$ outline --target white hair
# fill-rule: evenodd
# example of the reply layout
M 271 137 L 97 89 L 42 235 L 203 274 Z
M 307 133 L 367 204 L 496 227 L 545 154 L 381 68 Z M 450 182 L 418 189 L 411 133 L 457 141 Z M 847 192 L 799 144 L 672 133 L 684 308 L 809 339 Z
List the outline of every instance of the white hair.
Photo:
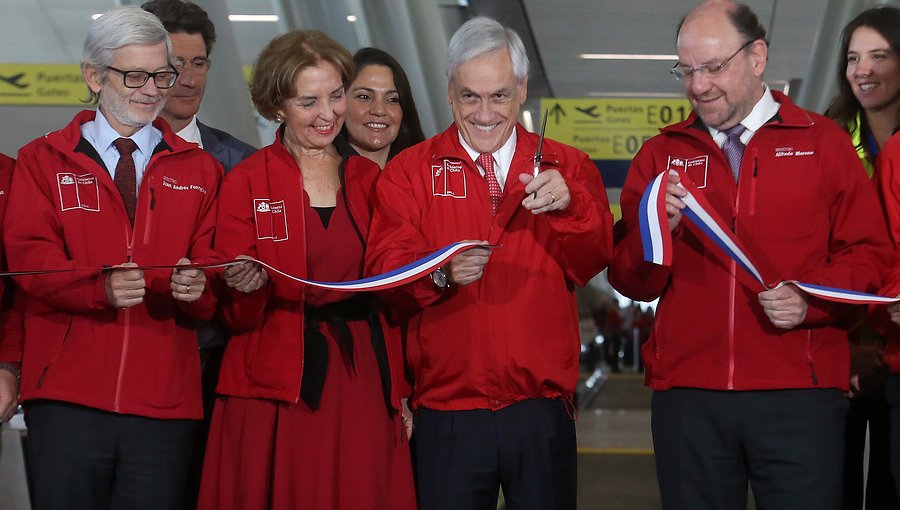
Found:
M 514 73 L 519 82 L 527 78 L 529 62 L 523 42 L 516 32 L 511 29 L 503 27 L 500 23 L 493 19 L 485 17 L 475 17 L 464 23 L 453 35 L 448 45 L 446 74 L 448 79 L 452 81 L 454 74 L 459 66 L 465 62 L 480 56 L 502 50 L 507 50 L 511 59 Z

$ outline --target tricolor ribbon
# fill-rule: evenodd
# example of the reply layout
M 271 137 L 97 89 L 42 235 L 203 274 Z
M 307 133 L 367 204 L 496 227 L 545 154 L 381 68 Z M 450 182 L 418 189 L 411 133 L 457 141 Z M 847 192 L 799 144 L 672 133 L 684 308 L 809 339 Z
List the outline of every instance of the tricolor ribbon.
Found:
M 330 290 L 350 292 L 386 290 L 403 285 L 429 274 L 441 266 L 459 252 L 475 247 L 497 248 L 497 245 L 486 245 L 476 242 L 456 242 L 438 250 L 425 257 L 386 273 L 368 278 L 344 282 L 324 282 L 304 279 L 286 273 L 267 263 L 253 258 L 245 259 L 237 259 L 221 262 L 178 265 L 151 265 L 124 267 L 124 269 L 154 270 L 167 269 L 204 269 L 223 268 L 248 262 L 254 262 L 290 280 L 311 286 Z M 0 277 L 9 276 L 24 276 L 73 272 L 99 272 L 122 268 L 122 266 L 111 266 L 107 267 L 86 267 L 67 269 L 32 270 L 0 272 Z
M 809 294 L 825 300 L 853 304 L 884 304 L 898 302 L 900 298 L 895 298 L 790 280 L 783 281 L 773 287 L 768 286 L 757 267 L 739 241 L 706 200 L 704 196 L 694 185 L 686 173 L 680 171 L 681 186 L 688 194 L 681 199 L 685 204 L 682 215 L 692 222 L 729 257 L 765 289 L 775 289 L 787 284 L 792 284 Z M 672 250 L 672 236 L 669 228 L 666 207 L 666 189 L 668 172 L 663 172 L 650 182 L 643 195 L 639 207 L 640 229 L 645 261 L 662 266 L 671 266 L 673 257 Z

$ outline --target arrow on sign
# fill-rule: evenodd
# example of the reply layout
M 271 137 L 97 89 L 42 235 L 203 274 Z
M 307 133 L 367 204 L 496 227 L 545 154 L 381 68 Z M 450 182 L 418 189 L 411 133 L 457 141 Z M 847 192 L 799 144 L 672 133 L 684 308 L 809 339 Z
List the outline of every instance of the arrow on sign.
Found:
M 558 125 L 560 122 L 560 116 L 567 116 L 564 110 L 558 102 L 549 110 L 549 115 L 555 117 L 554 122 Z

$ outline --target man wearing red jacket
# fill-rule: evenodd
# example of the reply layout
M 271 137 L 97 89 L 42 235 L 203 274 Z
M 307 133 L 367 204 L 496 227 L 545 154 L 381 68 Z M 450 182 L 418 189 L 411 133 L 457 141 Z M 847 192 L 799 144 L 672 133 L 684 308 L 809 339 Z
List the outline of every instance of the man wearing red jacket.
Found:
M 579 334 L 574 285 L 583 285 L 606 266 L 611 255 L 611 216 L 600 173 L 587 155 L 569 146 L 545 139 L 540 174 L 531 175 L 539 138 L 515 123 L 526 97 L 528 59 L 519 36 L 489 18 L 473 18 L 453 35 L 448 48 L 448 94 L 455 122 L 448 130 L 396 156 L 384 171 L 377 187 L 377 204 L 367 245 L 367 271 L 378 274 L 399 267 L 457 240 L 479 240 L 485 245 L 460 253 L 439 271 L 386 296 L 410 316 L 407 334 L 407 357 L 413 373 L 418 496 L 422 510 L 495 508 L 500 484 L 509 507 L 546 510 L 575 508 L 576 448 L 572 401 L 578 374 Z
M 669 173 L 666 194 L 668 225 L 673 237 L 671 268 L 650 264 L 643 260 L 638 215 L 639 200 L 648 183 L 676 160 L 693 162 L 686 174 L 755 259 L 770 286 L 789 279 L 861 291 L 877 290 L 889 243 L 877 198 L 845 132 L 831 120 L 796 107 L 785 95 L 769 90 L 762 80 L 768 50 L 764 30 L 748 7 L 725 1 L 707 1 L 696 8 L 682 21 L 677 38 L 678 62 L 671 72 L 680 78 L 695 112 L 684 122 L 670 126 L 644 144 L 632 163 L 621 197 L 623 219 L 616 225 L 616 247 L 609 280 L 617 290 L 636 300 L 660 300 L 653 334 L 642 350 L 647 383 L 652 389 L 652 427 L 661 497 L 665 509 L 745 508 L 749 480 L 759 508 L 840 509 L 844 428 L 850 352 L 844 327 L 859 309 L 811 298 L 790 284 L 769 290 L 747 284 L 737 264 L 708 242 L 698 227 L 682 220 L 685 192 L 677 174 Z
M 8 421 L 16 411 L 18 403 L 21 351 L 22 319 L 21 297 L 15 304 L 13 298 L 16 293 L 15 287 L 8 277 L 0 280 L 0 423 Z M 4 216 L 8 201 L 11 181 L 16 160 L 0 154 L 0 222 Z M 0 246 L 0 267 L 7 268 L 5 253 L 2 246 Z M 2 228 L 0 228 L 0 238 L 2 238 Z
M 26 295 L 21 387 L 29 433 L 27 448 L 35 509 L 97 508 L 130 509 L 181 508 L 193 427 L 202 414 L 194 318 L 208 319 L 216 307 L 202 271 L 195 269 L 141 271 L 138 266 L 182 264 L 211 258 L 214 204 L 222 169 L 209 154 L 175 136 L 164 121 L 154 121 L 176 77 L 166 31 L 156 17 L 134 6 L 110 10 L 92 22 L 83 49 L 82 72 L 98 110 L 80 112 L 68 126 L 31 142 L 20 150 L 5 222 L 5 240 L 10 269 L 73 270 L 18 279 Z

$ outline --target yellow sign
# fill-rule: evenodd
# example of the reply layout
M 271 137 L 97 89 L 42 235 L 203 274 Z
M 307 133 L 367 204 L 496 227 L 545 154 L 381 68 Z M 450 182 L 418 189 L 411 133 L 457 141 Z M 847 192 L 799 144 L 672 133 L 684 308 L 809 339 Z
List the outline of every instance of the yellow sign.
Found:
M 80 66 L 76 64 L 0 64 L 0 104 L 37 105 L 85 105 L 82 101 L 88 97 L 88 90 L 81 74 Z
M 548 111 L 546 137 L 571 145 L 585 152 L 594 160 L 631 160 L 644 141 L 656 134 L 664 126 L 685 120 L 692 110 L 687 99 L 673 98 L 611 98 L 599 99 L 590 98 L 586 99 L 541 99 L 541 111 Z

